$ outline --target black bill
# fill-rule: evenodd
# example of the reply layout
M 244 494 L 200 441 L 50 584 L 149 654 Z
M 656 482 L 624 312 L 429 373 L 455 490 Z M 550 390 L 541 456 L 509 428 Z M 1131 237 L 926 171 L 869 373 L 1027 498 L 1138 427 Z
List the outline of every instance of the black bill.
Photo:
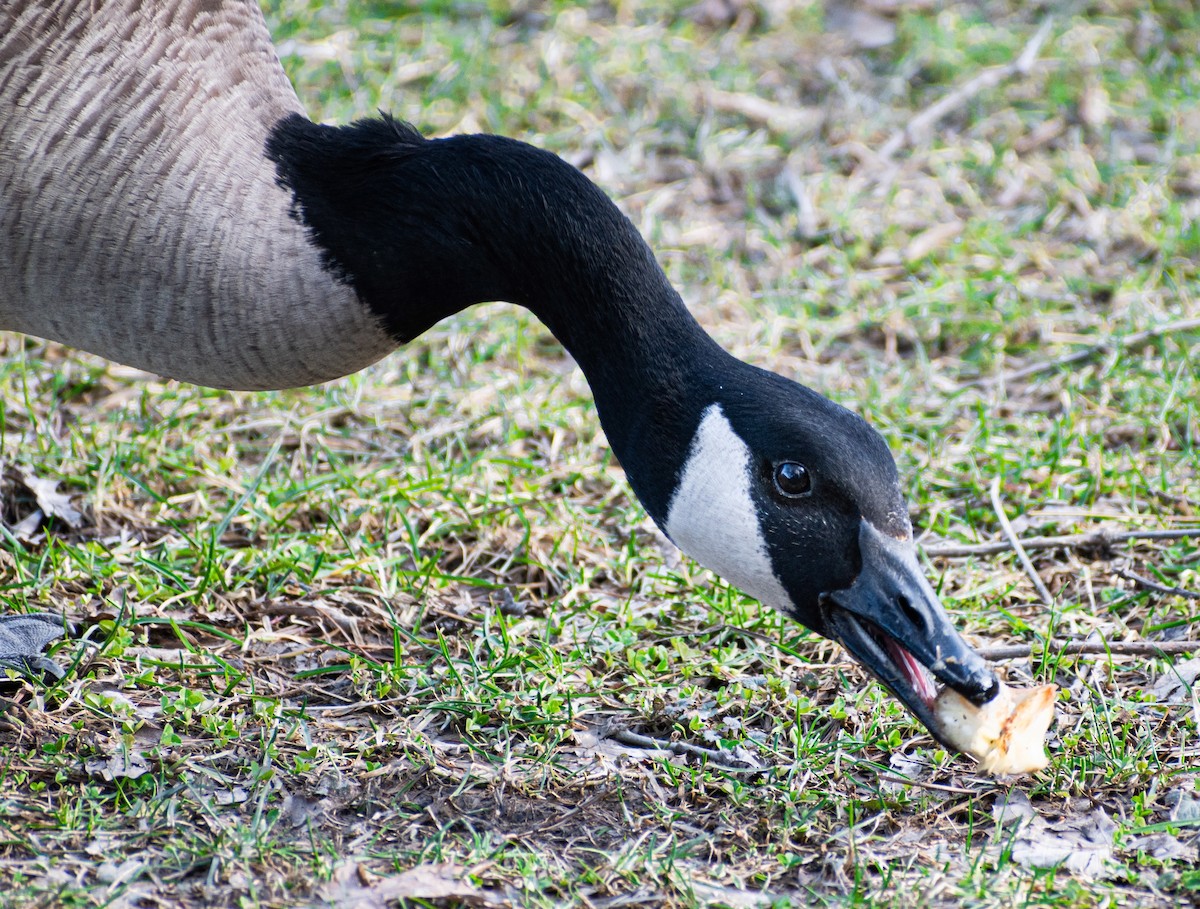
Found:
M 978 706 L 990 701 L 999 690 L 999 682 L 984 660 L 965 643 L 953 625 L 917 562 L 915 544 L 885 535 L 864 519 L 860 526 L 861 572 L 851 587 L 825 594 L 821 600 L 826 633 L 841 644 L 876 677 L 918 718 L 941 743 L 954 750 L 942 737 L 933 709 L 939 682 L 950 687 Z

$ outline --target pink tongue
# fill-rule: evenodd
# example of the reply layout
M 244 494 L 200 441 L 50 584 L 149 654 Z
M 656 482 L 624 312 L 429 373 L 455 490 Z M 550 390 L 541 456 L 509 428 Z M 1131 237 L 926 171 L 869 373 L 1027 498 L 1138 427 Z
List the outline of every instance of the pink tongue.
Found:
M 927 705 L 932 706 L 937 696 L 937 691 L 926 670 L 907 649 L 889 637 L 885 637 L 885 643 L 890 656 L 902 670 L 912 685 L 918 695 Z

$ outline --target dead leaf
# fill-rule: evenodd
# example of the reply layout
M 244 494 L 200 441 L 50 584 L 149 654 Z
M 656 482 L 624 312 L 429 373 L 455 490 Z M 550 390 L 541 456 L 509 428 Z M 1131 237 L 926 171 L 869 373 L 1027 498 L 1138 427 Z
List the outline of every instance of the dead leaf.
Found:
M 1124 841 L 1123 846 L 1125 850 L 1143 852 L 1157 860 L 1165 862 L 1182 859 L 1192 862 L 1196 860 L 1196 845 L 1186 843 L 1180 838 L 1167 833 L 1159 833 L 1152 835 L 1134 838 Z
M 36 538 L 43 524 L 45 516 L 40 509 L 34 509 L 21 520 L 11 528 L 14 536 L 19 540 L 25 543 L 36 543 Z
M 136 779 L 150 770 L 149 762 L 139 750 L 119 746 L 116 751 L 105 758 L 97 758 L 86 761 L 85 769 L 88 774 L 101 777 L 108 782 L 118 778 Z
M 1061 867 L 1082 877 L 1095 878 L 1105 875 L 1107 861 L 1113 854 L 1113 840 L 1117 825 L 1102 808 L 1097 808 L 1089 813 L 1066 817 L 1052 824 L 1035 814 L 1018 830 L 1011 843 L 1011 855 L 1014 862 L 1025 867 L 1038 868 Z
M 6 495 L 6 508 L 8 519 L 14 522 L 8 526 L 15 537 L 23 542 L 36 543 L 48 518 L 58 519 L 73 529 L 80 525 L 83 515 L 70 505 L 70 497 L 57 491 L 57 481 L 40 479 L 30 470 L 25 468 L 7 467 L 3 473 L 3 479 L 12 484 L 19 491 Z
M 913 757 L 897 750 L 889 756 L 889 768 L 895 773 L 909 779 L 916 780 L 929 776 L 930 765 L 927 759 L 919 757 Z
M 768 892 L 758 893 L 691 879 L 689 883 L 696 897 L 700 900 L 702 905 L 717 905 L 730 907 L 730 909 L 754 909 L 779 905 L 779 895 Z
M 73 529 L 79 526 L 82 520 L 82 514 L 71 505 L 69 495 L 57 491 L 58 481 L 39 478 L 26 468 L 18 471 L 22 483 L 34 496 L 38 506 L 47 517 L 57 518 Z
M 281 820 L 292 828 L 303 827 L 321 815 L 323 811 L 323 801 L 310 799 L 290 793 L 284 800 L 280 816 Z
M 997 800 L 993 807 L 993 816 L 999 828 L 1009 827 L 1015 824 L 1024 825 L 1035 818 L 1037 814 L 1026 793 L 1019 789 L 1010 789 L 1002 798 Z
M 1189 689 L 1200 675 L 1200 656 L 1176 664 L 1168 669 L 1155 681 L 1152 692 L 1157 700 L 1168 703 L 1183 703 L 1190 700 Z
M 243 787 L 235 786 L 231 788 L 225 788 L 217 790 L 214 794 L 214 799 L 218 805 L 228 805 L 245 803 L 249 798 L 249 792 Z
M 513 905 L 506 897 L 483 890 L 469 881 L 465 867 L 449 863 L 420 865 L 394 876 L 384 877 L 374 875 L 364 865 L 351 861 L 338 866 L 328 884 L 322 888 L 321 895 L 328 905 L 337 909 L 389 909 L 400 900 L 411 899 L 433 900 L 437 899 L 456 900 L 467 906 L 504 907 Z
M 1174 801 L 1170 815 L 1171 820 L 1193 822 L 1200 819 L 1200 796 L 1187 790 L 1179 789 L 1178 796 Z

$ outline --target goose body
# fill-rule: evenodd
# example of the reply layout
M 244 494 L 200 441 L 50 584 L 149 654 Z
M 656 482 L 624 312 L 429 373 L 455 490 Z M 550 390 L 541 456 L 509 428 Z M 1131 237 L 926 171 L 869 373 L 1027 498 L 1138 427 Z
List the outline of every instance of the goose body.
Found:
M 387 117 L 334 128 L 309 122 L 275 55 L 259 8 L 246 0 L 177 0 L 149 5 L 132 0 L 7 0 L 0 13 L 0 327 L 59 341 L 166 376 L 217 387 L 259 389 L 307 385 L 357 371 L 466 305 L 499 299 L 530 308 L 572 354 L 588 379 L 606 435 L 646 511 L 681 549 L 775 609 L 844 644 L 936 734 L 931 676 L 980 704 L 997 690 L 994 675 L 958 636 L 919 567 L 894 462 L 881 438 L 862 419 L 801 385 L 734 359 L 713 342 L 686 309 L 635 228 L 587 177 L 552 154 L 494 135 L 431 140 Z

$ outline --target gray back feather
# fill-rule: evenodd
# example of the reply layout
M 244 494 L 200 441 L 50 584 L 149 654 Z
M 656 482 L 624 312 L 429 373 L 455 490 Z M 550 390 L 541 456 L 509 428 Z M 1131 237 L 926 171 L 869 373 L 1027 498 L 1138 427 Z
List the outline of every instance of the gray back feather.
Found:
M 56 340 L 161 374 L 221 387 L 262 388 L 309 384 L 353 372 L 395 346 L 352 292 L 326 274 L 307 234 L 289 214 L 291 201 L 262 152 L 269 128 L 282 116 L 303 110 L 275 55 L 259 6 L 252 0 L 45 0 L 3 0 L 0 17 L 0 326 Z

